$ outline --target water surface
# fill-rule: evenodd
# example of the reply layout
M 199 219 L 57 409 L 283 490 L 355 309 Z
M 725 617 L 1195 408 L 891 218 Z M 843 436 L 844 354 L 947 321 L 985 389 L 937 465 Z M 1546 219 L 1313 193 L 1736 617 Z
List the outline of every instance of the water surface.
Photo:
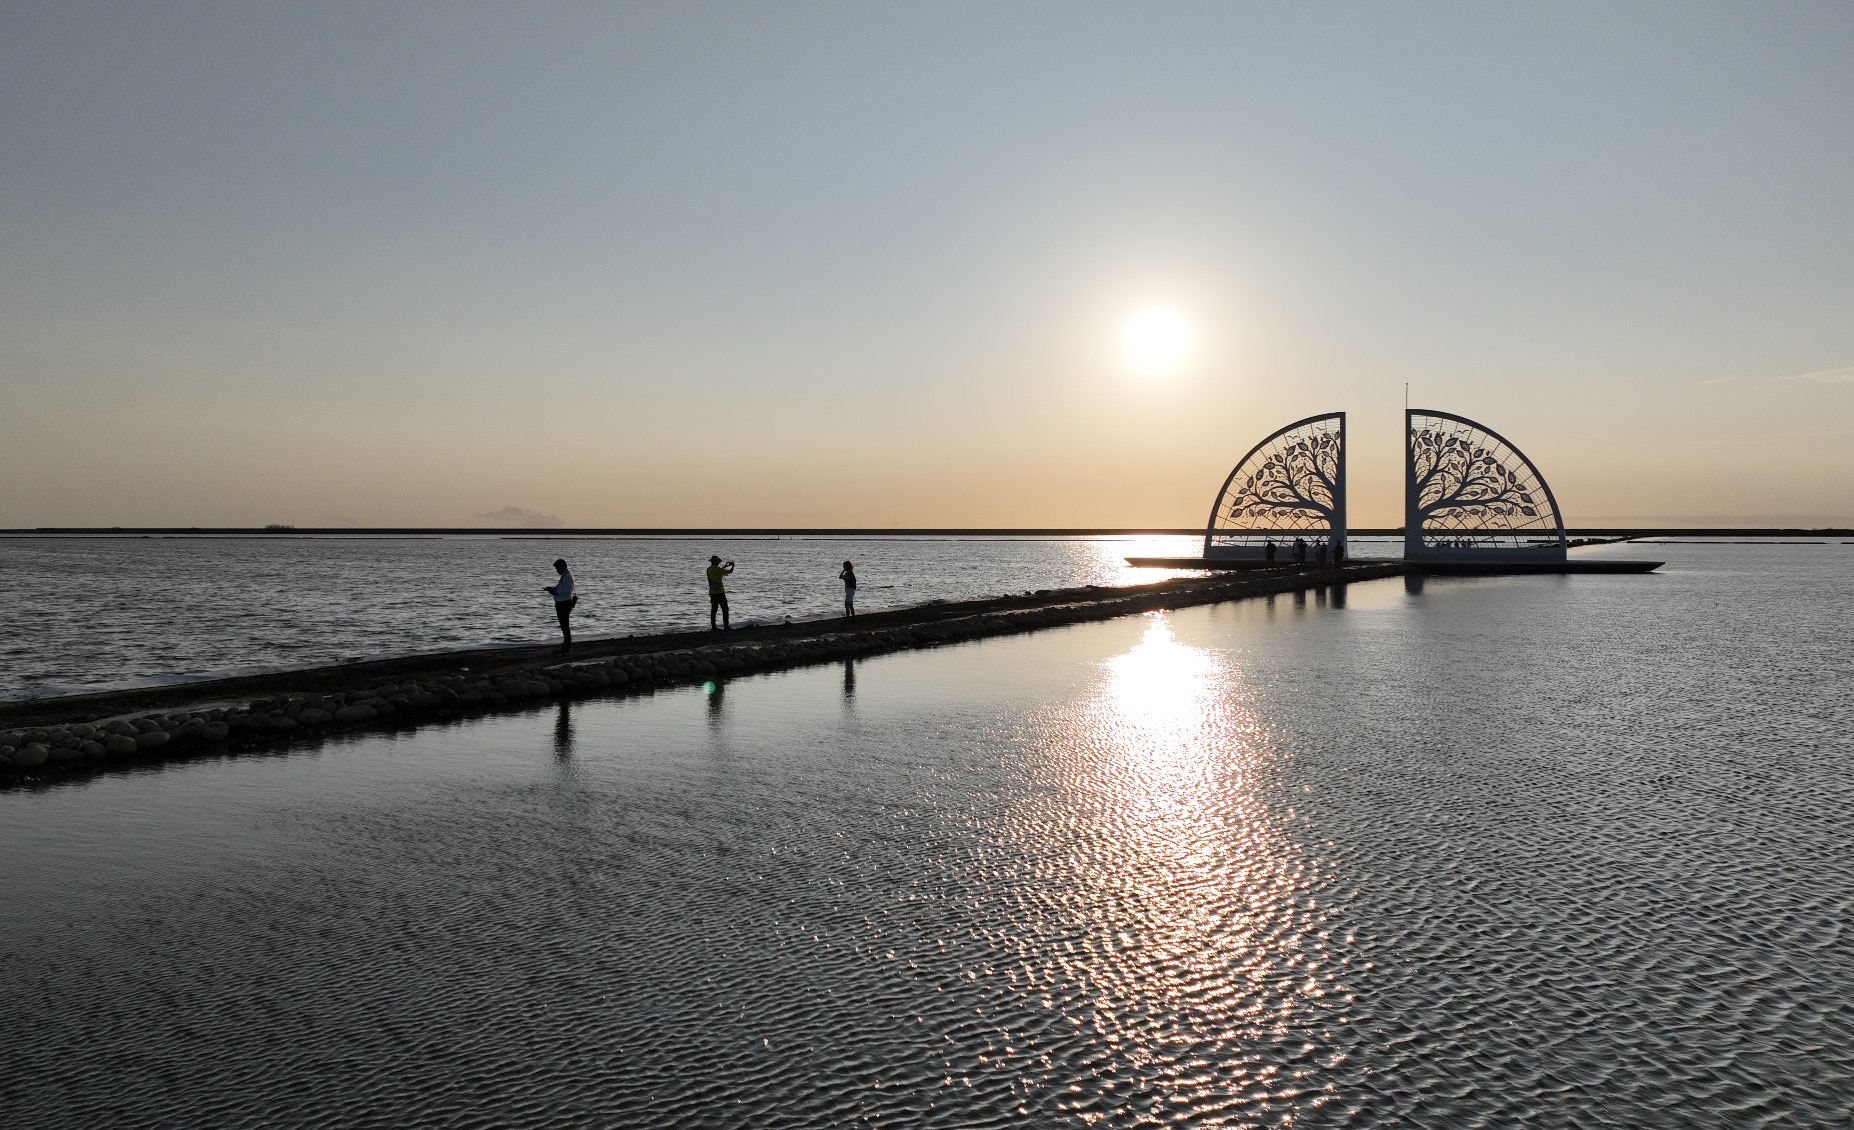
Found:
M 544 588 L 557 580 L 551 561 L 568 559 L 581 597 L 573 621 L 580 638 L 691 630 L 707 627 L 706 560 L 713 553 L 738 563 L 728 582 L 735 624 L 841 615 L 840 567 L 845 559 L 856 562 L 861 610 L 1016 593 L 1043 588 L 1141 583 L 1181 574 L 1130 568 L 1126 555 L 1194 555 L 1202 539 L 1169 537 L 1027 538 L 805 537 L 726 539 L 615 537 L 0 537 L 0 697 L 187 681 L 211 674 L 310 666 L 363 657 L 558 641 L 552 603 Z
M 1323 594 L 1205 607 L 599 702 L 0 793 L 7 987 L 0 1108 L 21 1125 L 366 1125 L 1789 1126 L 1844 1125 L 1854 1112 L 1854 970 L 1847 957 L 1854 884 L 1848 814 L 1854 803 L 1848 565 L 1839 550 L 1672 547 L 1665 575 L 1374 582 Z

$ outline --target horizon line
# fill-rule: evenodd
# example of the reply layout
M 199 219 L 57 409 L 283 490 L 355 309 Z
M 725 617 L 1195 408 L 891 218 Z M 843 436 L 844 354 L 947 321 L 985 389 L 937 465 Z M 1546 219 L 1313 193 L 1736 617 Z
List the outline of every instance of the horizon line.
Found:
M 547 528 L 455 527 L 305 527 L 283 526 L 245 527 L 110 527 L 41 527 L 0 529 L 0 537 L 116 536 L 121 537 L 179 536 L 261 537 L 279 538 L 321 536 L 477 536 L 515 539 L 601 536 L 670 538 L 816 536 L 846 537 L 995 536 L 1035 537 L 1166 536 L 1204 536 L 1204 527 L 897 527 L 893 528 L 839 527 L 569 527 Z M 1669 526 L 1565 527 L 1566 536 L 1640 537 L 1653 535 L 1696 536 L 1854 536 L 1854 529 L 1845 527 L 1761 526 Z M 1404 527 L 1348 527 L 1346 536 L 1387 537 L 1404 535 Z

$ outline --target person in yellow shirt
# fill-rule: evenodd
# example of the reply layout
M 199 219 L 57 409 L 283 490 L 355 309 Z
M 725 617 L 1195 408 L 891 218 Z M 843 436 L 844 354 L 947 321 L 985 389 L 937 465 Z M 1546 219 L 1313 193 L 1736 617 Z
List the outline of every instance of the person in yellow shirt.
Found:
M 730 560 L 724 564 L 718 555 L 712 555 L 706 572 L 710 599 L 710 622 L 711 630 L 716 630 L 716 612 L 719 611 L 721 620 L 720 629 L 725 630 L 730 629 L 728 603 L 723 578 L 735 571 L 735 563 Z

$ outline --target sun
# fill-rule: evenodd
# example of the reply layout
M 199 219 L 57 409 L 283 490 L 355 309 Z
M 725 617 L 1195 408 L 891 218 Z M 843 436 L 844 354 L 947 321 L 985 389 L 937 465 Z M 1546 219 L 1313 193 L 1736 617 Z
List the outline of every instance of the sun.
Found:
M 1120 336 L 1121 350 L 1128 363 L 1137 371 L 1157 375 L 1174 372 L 1191 353 L 1194 340 L 1190 327 L 1178 310 L 1165 307 L 1148 307 L 1134 314 L 1123 326 Z

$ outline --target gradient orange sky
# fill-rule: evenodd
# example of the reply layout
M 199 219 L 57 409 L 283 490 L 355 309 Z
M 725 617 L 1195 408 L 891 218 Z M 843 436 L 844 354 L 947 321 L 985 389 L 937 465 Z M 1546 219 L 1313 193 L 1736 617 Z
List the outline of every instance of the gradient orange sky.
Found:
M 0 481 L 0 526 L 80 525 L 1155 526 L 1199 525 L 1233 460 L 1275 426 L 1318 411 L 1350 412 L 1352 522 L 1397 524 L 1402 399 L 1485 421 L 1538 461 L 1573 523 L 1854 523 L 1854 71 L 1854 7 L 1846 4 L 1243 4 L 136 5 L 13 2 L 0 11 Z M 1163 377 L 1135 373 L 1115 347 L 1124 320 L 1152 304 L 1179 310 L 1199 338 L 1185 365 Z

